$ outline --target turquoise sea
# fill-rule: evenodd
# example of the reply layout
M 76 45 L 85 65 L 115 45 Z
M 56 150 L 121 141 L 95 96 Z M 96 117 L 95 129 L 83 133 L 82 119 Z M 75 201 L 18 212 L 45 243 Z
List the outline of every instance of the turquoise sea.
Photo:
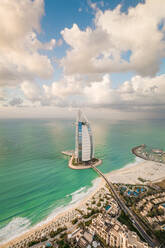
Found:
M 65 206 L 74 201 L 79 201 L 82 196 L 92 187 L 93 181 L 97 176 L 95 172 L 91 169 L 85 170 L 72 170 L 68 168 L 68 158 L 60 152 L 66 150 L 74 149 L 74 128 L 72 124 L 74 120 L 57 120 L 53 119 L 47 120 L 30 120 L 23 119 L 21 120 L 0 120 L 0 241 L 1 243 L 9 239 L 42 221 L 53 216 Z M 147 121 L 111 121 L 91 120 L 91 126 L 94 134 L 95 156 L 103 159 L 103 164 L 99 167 L 101 171 L 106 173 L 123 167 L 130 163 L 135 162 L 135 157 L 131 153 L 131 148 L 137 145 L 144 143 L 154 147 L 165 149 L 165 138 L 164 134 L 165 120 Z

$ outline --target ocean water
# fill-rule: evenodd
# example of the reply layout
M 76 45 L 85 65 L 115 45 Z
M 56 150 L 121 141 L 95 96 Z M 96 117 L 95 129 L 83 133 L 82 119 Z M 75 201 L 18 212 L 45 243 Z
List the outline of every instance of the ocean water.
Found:
M 95 187 L 97 175 L 92 169 L 84 170 L 72 170 L 68 168 L 68 158 L 60 152 L 66 150 L 74 149 L 74 128 L 71 120 L 27 120 L 0 120 L 0 244 L 23 232 L 33 226 L 51 218 L 64 208 L 70 204 L 80 200 L 80 199 L 91 190 L 91 187 Z M 149 121 L 110 121 L 92 120 L 91 124 L 94 135 L 95 152 L 95 156 L 102 159 L 104 163 L 98 168 L 105 173 L 121 168 L 131 163 L 135 162 L 135 157 L 131 152 L 131 148 L 144 143 L 154 147 L 165 149 L 165 139 L 164 132 L 165 120 Z

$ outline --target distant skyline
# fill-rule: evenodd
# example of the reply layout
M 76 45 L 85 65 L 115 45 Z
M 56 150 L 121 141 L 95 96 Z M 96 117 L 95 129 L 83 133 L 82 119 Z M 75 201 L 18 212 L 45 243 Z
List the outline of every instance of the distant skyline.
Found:
M 1 18 L 0 27 L 1 34 L 0 41 L 0 118 L 69 118 L 74 116 L 76 109 L 82 108 L 93 117 L 116 119 L 147 119 L 164 118 L 165 108 L 165 0 L 108 0 L 104 1 L 86 0 L 53 1 L 45 0 L 1 0 L 0 11 Z

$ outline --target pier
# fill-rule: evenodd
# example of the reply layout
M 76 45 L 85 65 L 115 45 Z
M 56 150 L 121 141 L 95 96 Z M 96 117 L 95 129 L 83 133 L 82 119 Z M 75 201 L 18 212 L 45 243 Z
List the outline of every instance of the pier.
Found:
M 61 153 L 67 156 L 73 157 L 71 156 L 74 155 L 74 150 L 69 150 L 67 151 L 62 151 Z

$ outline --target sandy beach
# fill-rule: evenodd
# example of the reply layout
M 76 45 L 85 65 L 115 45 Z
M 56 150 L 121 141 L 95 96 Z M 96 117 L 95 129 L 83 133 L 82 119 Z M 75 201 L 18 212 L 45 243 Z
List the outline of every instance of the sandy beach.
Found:
M 121 183 L 136 184 L 143 183 L 137 178 L 141 178 L 147 181 L 146 182 L 146 183 L 150 181 L 153 182 L 159 181 L 164 179 L 165 175 L 165 164 L 159 163 L 152 161 L 148 161 L 142 160 L 142 161 L 135 165 L 131 166 L 127 166 L 121 169 L 113 171 L 107 174 L 108 177 L 111 182 L 116 183 Z
M 57 222 L 61 219 L 68 215 L 68 214 L 73 212 L 77 208 L 83 208 L 81 207 L 85 206 L 86 202 L 92 198 L 94 194 L 98 192 L 101 188 L 105 186 L 105 183 L 103 179 L 102 178 L 98 178 L 100 179 L 97 179 L 97 184 L 92 191 L 90 190 L 89 189 L 89 193 L 85 195 L 83 199 L 80 201 L 72 204 L 65 210 L 58 214 L 51 220 L 46 223 L 38 224 L 26 232 L 22 234 L 8 242 L 0 245 L 0 248 L 3 248 L 12 247 L 14 243 L 15 244 L 27 238 L 32 236 L 35 233 L 42 232 L 44 228 L 45 229 L 49 229 L 51 225 L 52 225 Z
M 138 184 L 143 183 L 138 179 L 140 178 L 145 179 L 147 184 L 150 181 L 159 181 L 165 177 L 165 165 L 156 162 L 150 161 L 142 161 L 137 164 L 134 164 L 130 165 L 118 170 L 110 172 L 111 173 L 106 174 L 109 179 L 111 182 L 116 183 Z M 95 193 L 100 189 L 105 186 L 105 182 L 101 178 L 96 180 L 98 180 L 97 186 L 84 197 L 81 201 L 76 203 L 72 205 L 66 210 L 60 213 L 47 223 L 39 225 L 30 229 L 30 230 L 9 242 L 0 246 L 2 248 L 8 247 L 12 247 L 12 245 L 32 235 L 37 232 L 41 232 L 42 229 L 48 228 L 55 223 L 61 218 L 65 217 L 69 212 L 75 211 L 76 208 L 79 208 L 83 206 L 88 200 L 92 198 Z

